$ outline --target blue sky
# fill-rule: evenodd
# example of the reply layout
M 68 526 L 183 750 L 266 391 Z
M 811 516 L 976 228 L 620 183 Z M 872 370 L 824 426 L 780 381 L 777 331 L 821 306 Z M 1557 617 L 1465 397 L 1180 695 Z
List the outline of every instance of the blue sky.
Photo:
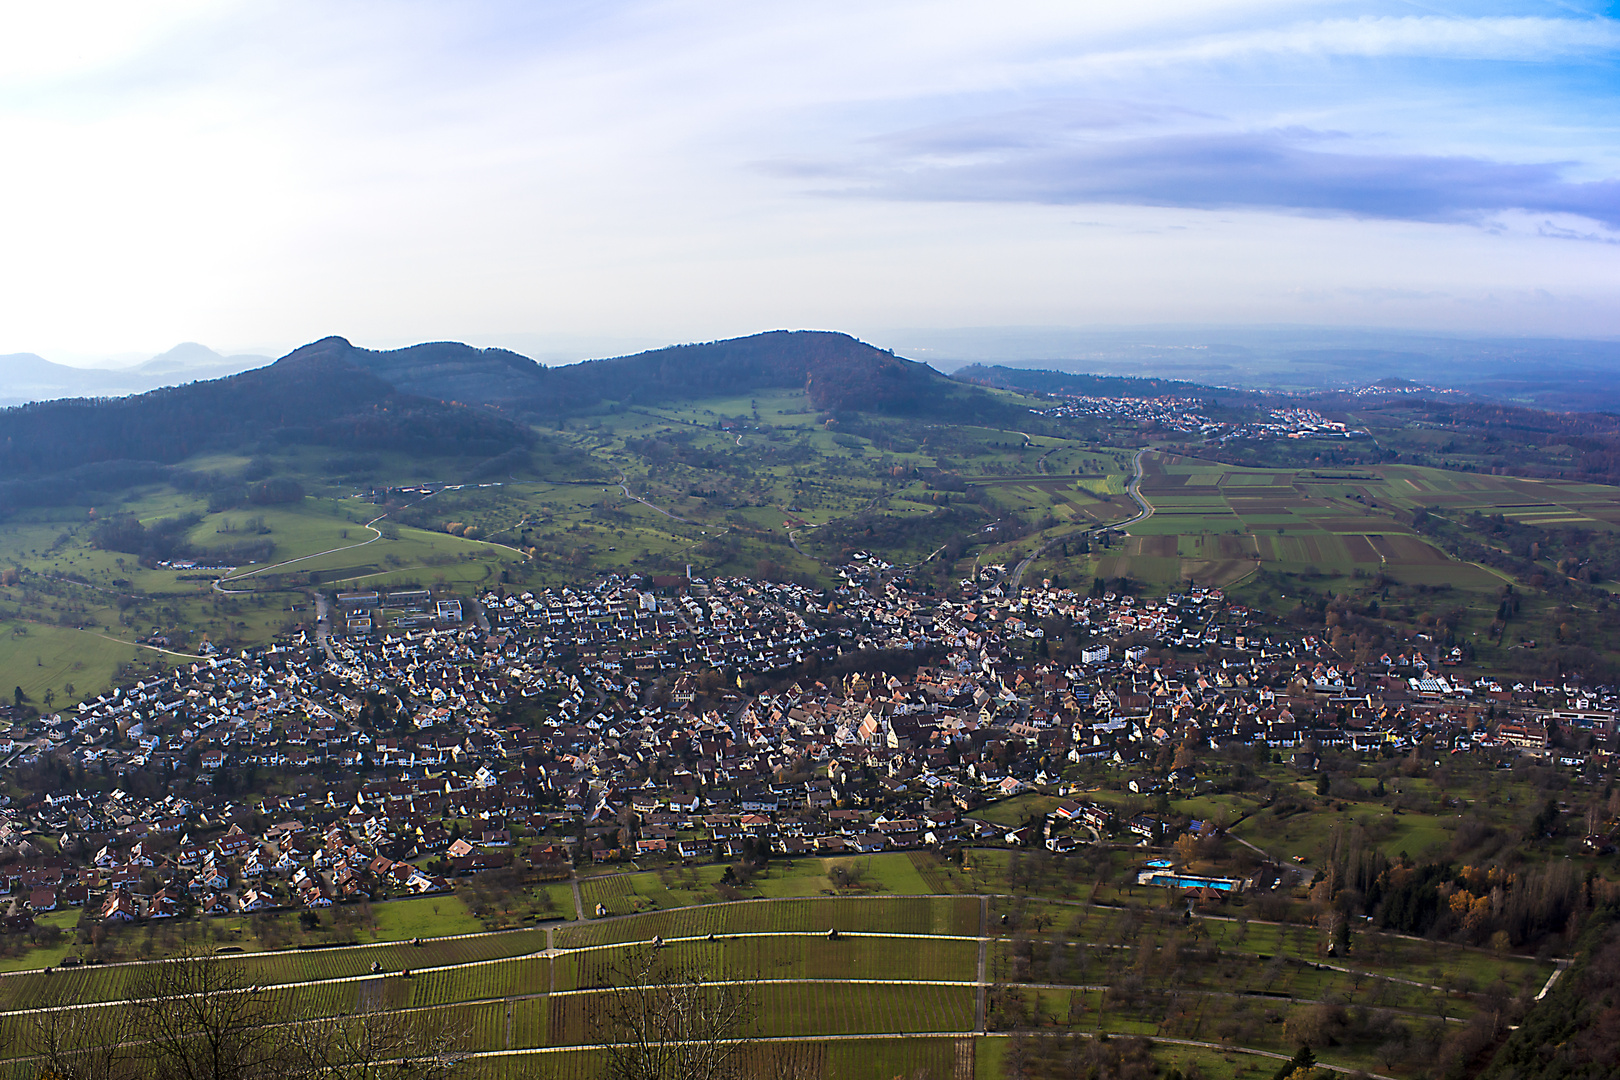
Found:
M 1620 335 L 1620 23 L 1604 5 L 1260 2 L 1076 3 L 408 3 L 155 2 L 0 6 L 0 206 L 0 348 L 68 360 L 160 350 L 181 340 L 275 352 L 332 332 L 378 347 L 437 337 L 580 355 L 785 326 L 843 328 L 880 342 L 894 328 L 1270 322 L 1580 336 Z

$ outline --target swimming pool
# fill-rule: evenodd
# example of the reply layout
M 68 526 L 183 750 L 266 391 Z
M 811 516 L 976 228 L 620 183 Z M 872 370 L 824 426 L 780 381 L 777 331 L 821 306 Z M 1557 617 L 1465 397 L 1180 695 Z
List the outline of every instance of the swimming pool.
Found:
M 1172 873 L 1161 870 L 1144 871 L 1138 878 L 1138 884 L 1183 888 L 1208 888 L 1219 891 L 1236 891 L 1241 885 L 1240 881 L 1233 879 L 1224 879 Z

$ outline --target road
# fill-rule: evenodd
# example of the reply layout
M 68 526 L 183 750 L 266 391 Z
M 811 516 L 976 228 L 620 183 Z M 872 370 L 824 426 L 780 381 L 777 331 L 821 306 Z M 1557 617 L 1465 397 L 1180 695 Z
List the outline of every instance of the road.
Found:
M 1142 458 L 1151 448 L 1143 447 L 1133 456 L 1133 475 L 1126 485 L 1126 493 L 1138 506 L 1138 513 L 1130 519 L 1104 527 L 1110 529 L 1123 529 L 1146 520 L 1153 515 L 1154 509 L 1140 494 L 1139 489 L 1143 473 Z M 1085 530 L 1080 533 L 1071 533 L 1048 539 L 1017 564 L 1010 578 L 1011 589 L 1015 592 L 1020 588 L 1023 576 L 1029 565 L 1055 544 L 1101 530 Z
M 375 528 L 375 523 L 388 515 L 384 514 L 364 523 L 363 527 L 371 530 L 375 534 L 369 539 L 355 544 L 343 546 L 256 568 L 239 574 L 234 570 L 213 581 L 213 588 L 217 592 L 233 595 L 251 594 L 254 590 L 229 590 L 222 587 L 223 583 L 237 581 L 265 572 L 323 556 L 370 545 L 383 537 L 381 531 Z
M 664 509 L 630 492 L 627 486 L 627 475 L 621 472 L 618 484 L 625 497 L 642 504 L 671 519 L 694 525 L 701 525 L 702 523 L 691 520 Z
M 207 657 L 134 642 L 127 641 L 104 633 L 87 630 L 80 627 L 78 631 L 123 645 L 132 646 L 138 649 L 146 649 L 166 655 L 192 660 L 203 660 Z
M 316 590 L 315 594 L 317 615 L 316 626 L 317 643 L 331 663 L 336 663 L 337 658 L 330 642 L 330 603 L 324 591 Z
M 212 582 L 213 591 L 229 595 L 251 595 L 255 590 L 232 590 L 224 588 L 224 584 L 241 580 L 263 573 L 339 552 L 361 548 L 373 544 L 382 538 L 382 532 L 375 525 L 389 515 L 385 513 L 361 524 L 375 534 L 370 538 L 358 543 L 342 546 L 255 568 L 239 573 L 234 569 Z M 481 540 L 476 542 L 510 551 L 526 559 L 528 555 L 520 549 L 493 541 Z M 357 581 L 367 577 L 383 576 L 399 571 L 392 569 L 340 580 Z M 436 495 L 436 490 L 407 505 L 415 506 Z M 443 490 L 460 490 L 467 485 L 457 485 Z M 501 486 L 499 483 L 479 486 Z

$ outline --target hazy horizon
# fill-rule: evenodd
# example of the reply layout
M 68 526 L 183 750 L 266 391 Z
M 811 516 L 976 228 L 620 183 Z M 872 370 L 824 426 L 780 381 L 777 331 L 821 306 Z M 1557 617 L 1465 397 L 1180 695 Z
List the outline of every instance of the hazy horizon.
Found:
M 1189 2 L 1128 6 L 830 3 L 803 9 L 724 3 L 322 5 L 171 0 L 137 7 L 106 2 L 13 11 L 0 65 L 0 128 L 17 163 L 0 181 L 8 204 L 30 208 L 9 230 L 0 349 L 61 359 L 150 355 L 186 339 L 270 354 L 334 332 L 380 347 L 425 340 L 552 341 L 562 355 L 727 337 L 772 327 L 920 328 L 1279 323 L 1581 338 L 1620 334 L 1620 141 L 1614 137 L 1620 26 L 1601 5 L 1473 4 L 1440 16 L 1377 0 L 1333 4 Z

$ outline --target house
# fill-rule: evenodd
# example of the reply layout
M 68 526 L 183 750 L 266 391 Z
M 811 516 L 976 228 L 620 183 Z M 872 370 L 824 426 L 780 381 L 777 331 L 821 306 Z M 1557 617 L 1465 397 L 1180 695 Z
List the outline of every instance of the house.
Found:
M 184 906 L 182 898 L 178 892 L 172 889 L 164 889 L 153 896 L 148 907 L 148 916 L 154 919 L 171 918 L 181 914 Z
M 140 916 L 132 895 L 125 889 L 121 887 L 110 891 L 99 913 L 100 919 L 105 922 L 117 921 L 127 923 L 133 922 Z
M 34 914 L 20 898 L 14 898 L 9 903 L 3 917 L 4 928 L 8 931 L 19 931 L 28 929 L 34 925 Z
M 254 912 L 267 910 L 276 906 L 274 898 L 267 892 L 256 889 L 248 889 L 241 896 L 241 909 L 245 912 Z

